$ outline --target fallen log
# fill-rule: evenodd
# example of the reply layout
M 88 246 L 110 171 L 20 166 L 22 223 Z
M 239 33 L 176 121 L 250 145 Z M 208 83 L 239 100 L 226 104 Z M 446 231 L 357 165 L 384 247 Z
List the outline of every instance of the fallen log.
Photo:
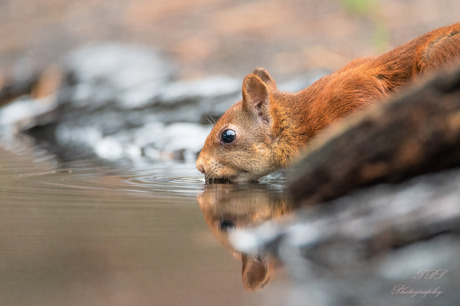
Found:
M 460 165 L 460 66 L 456 66 L 417 84 L 396 96 L 392 100 L 355 115 L 349 117 L 327 130 L 314 141 L 310 147 L 291 169 L 289 177 L 289 189 L 295 199 L 309 205 L 324 202 L 343 196 L 358 188 L 382 182 L 393 183 L 400 182 L 417 175 L 438 171 Z

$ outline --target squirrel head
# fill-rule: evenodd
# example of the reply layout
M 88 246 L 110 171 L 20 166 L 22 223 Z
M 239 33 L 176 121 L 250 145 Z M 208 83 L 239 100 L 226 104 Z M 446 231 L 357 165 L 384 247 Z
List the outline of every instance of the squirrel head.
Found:
M 218 121 L 207 138 L 196 163 L 197 169 L 203 173 L 208 181 L 227 180 L 232 182 L 253 181 L 279 168 L 279 164 L 276 160 L 277 156 L 275 149 L 276 135 L 274 131 L 276 111 L 272 104 L 277 92 L 276 83 L 264 68 L 258 68 L 244 79 L 242 89 L 242 100 L 230 107 Z

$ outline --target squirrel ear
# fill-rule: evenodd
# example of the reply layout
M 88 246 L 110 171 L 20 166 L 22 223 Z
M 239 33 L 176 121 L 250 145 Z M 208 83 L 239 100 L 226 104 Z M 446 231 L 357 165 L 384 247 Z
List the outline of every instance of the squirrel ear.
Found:
M 254 74 L 250 74 L 244 79 L 243 84 L 242 90 L 243 100 L 243 107 L 248 111 L 257 114 L 258 117 L 267 123 L 270 122 L 270 116 L 268 107 L 269 105 L 269 90 L 266 84 L 262 80 L 261 78 Z
M 253 290 L 260 289 L 267 285 L 271 278 L 273 266 L 267 261 L 266 263 L 264 259 L 259 259 L 254 256 L 247 255 L 243 255 L 242 260 L 243 264 L 242 269 L 242 278 L 244 286 L 249 290 Z
M 276 83 L 272 77 L 270 75 L 264 68 L 260 67 L 258 68 L 257 68 L 252 72 L 256 75 L 268 86 L 270 90 L 274 91 L 277 89 L 276 84 Z

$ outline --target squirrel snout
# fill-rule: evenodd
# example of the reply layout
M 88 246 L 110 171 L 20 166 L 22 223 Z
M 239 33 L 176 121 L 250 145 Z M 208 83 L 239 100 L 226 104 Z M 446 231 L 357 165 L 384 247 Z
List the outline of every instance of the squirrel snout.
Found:
M 199 171 L 204 174 L 205 174 L 205 171 L 204 166 L 201 160 L 202 159 L 198 159 L 196 163 L 196 167 L 198 170 Z

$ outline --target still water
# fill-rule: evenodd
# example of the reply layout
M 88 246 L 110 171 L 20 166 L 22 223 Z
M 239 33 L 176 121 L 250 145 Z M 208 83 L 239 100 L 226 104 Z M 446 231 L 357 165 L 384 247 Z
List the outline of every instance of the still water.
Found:
M 124 165 L 106 165 L 86 159 L 63 162 L 31 145 L 0 142 L 0 305 L 270 305 L 281 305 L 283 300 L 278 290 L 286 285 L 287 279 L 282 270 L 271 263 L 269 268 L 277 270 L 276 274 L 270 270 L 267 277 L 274 280 L 262 290 L 252 291 L 245 289 L 254 280 L 250 275 L 242 276 L 242 256 L 232 248 L 226 236 L 229 231 L 283 215 L 292 209 L 282 193 L 283 185 L 272 183 L 246 186 L 218 185 L 206 187 L 200 174 L 191 163 L 153 163 L 140 166 Z

